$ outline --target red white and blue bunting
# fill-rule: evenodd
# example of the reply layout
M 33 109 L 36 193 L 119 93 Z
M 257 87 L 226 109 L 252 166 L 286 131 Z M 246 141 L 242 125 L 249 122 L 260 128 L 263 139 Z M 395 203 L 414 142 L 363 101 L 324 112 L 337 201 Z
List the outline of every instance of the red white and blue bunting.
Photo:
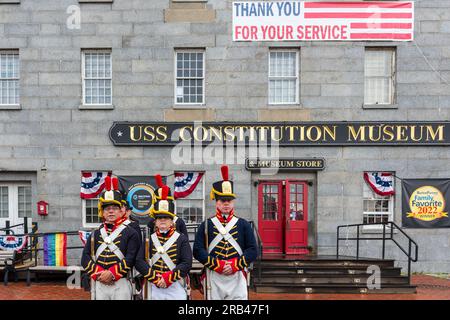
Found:
M 384 172 L 364 172 L 364 178 L 367 183 L 376 194 L 383 196 L 395 195 L 394 184 L 394 177 L 392 173 Z
M 0 248 L 1 250 L 12 251 L 19 251 L 26 246 L 28 237 L 26 236 L 15 236 L 8 235 L 4 236 L 0 236 Z
M 200 172 L 179 172 L 175 174 L 174 193 L 174 199 L 180 198 L 184 198 L 190 195 L 194 191 L 198 184 L 201 180 L 204 174 Z
M 82 230 L 78 231 L 79 236 L 81 241 L 83 244 L 84 245 L 86 245 L 87 240 L 91 233 L 92 232 L 87 231 L 83 231 Z
M 108 175 L 111 176 L 112 172 L 82 172 L 80 197 L 83 199 L 89 199 L 96 198 L 103 190 L 105 186 L 105 179 Z

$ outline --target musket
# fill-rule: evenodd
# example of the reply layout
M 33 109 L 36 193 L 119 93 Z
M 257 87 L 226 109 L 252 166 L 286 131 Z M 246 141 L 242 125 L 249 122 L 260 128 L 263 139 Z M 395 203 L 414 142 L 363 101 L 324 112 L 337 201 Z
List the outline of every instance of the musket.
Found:
M 145 260 L 147 264 L 149 260 L 149 244 L 148 227 L 145 236 Z M 148 298 L 148 282 L 144 277 L 144 300 L 147 300 Z
M 95 265 L 96 263 L 94 250 L 95 248 L 95 244 L 94 240 L 95 236 L 95 230 L 94 230 L 91 235 L 91 257 Z M 91 300 L 96 300 L 96 281 L 91 278 Z M 95 267 L 94 270 L 95 272 Z
M 209 292 L 211 288 L 210 277 L 209 272 L 210 274 L 210 270 L 209 268 L 205 268 L 205 285 L 204 296 L 205 300 L 209 300 L 207 299 L 210 298 L 210 292 Z M 205 244 L 206 250 L 209 256 L 209 251 L 208 232 L 208 217 L 205 221 Z

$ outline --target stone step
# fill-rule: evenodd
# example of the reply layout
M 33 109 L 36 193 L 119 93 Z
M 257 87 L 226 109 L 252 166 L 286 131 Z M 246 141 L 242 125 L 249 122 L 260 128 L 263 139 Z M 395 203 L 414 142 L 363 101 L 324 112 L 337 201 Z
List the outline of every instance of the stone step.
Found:
M 380 289 L 369 290 L 365 285 L 331 284 L 333 285 L 325 284 L 306 284 L 302 285 L 282 284 L 276 285 L 263 285 L 254 287 L 257 293 L 299 293 L 312 294 L 321 293 L 364 294 L 387 294 L 416 293 L 416 287 L 411 285 L 401 285 L 397 284 L 391 285 L 382 285 Z
M 261 275 L 281 275 L 286 274 L 286 275 L 319 274 L 339 274 L 343 275 L 350 274 L 368 274 L 368 268 L 360 266 L 347 267 L 331 266 L 315 266 L 293 267 L 264 266 L 261 270 Z M 388 275 L 393 276 L 401 274 L 401 267 L 382 267 L 380 269 L 381 275 Z M 254 266 L 253 272 L 255 275 L 259 274 L 258 266 Z
M 361 284 L 366 285 L 369 279 L 370 284 L 373 280 L 367 275 L 319 275 L 310 275 L 306 276 L 299 276 L 295 277 L 289 276 L 265 276 L 260 279 L 254 279 L 254 285 L 257 286 L 284 284 L 289 284 L 293 285 L 302 284 Z M 388 284 L 408 284 L 408 278 L 401 276 L 381 276 L 380 281 L 381 285 Z
M 304 261 L 302 260 L 263 260 L 259 263 L 263 266 L 266 267 L 299 267 L 303 266 L 307 267 L 324 266 L 328 266 L 357 267 L 367 267 L 372 265 L 376 265 L 380 267 L 393 267 L 395 262 L 394 260 L 371 260 L 349 261 L 327 260 Z

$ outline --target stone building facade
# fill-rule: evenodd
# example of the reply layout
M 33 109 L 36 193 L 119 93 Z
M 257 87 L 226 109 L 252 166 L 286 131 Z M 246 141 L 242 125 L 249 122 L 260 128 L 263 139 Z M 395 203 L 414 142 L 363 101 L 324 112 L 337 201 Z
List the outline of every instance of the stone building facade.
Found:
M 39 224 L 39 231 L 79 230 L 86 227 L 83 223 L 84 207 L 80 195 L 80 171 L 111 171 L 117 175 L 171 175 L 176 171 L 205 171 L 204 204 L 206 215 L 214 212 L 213 202 L 208 199 L 211 184 L 220 178 L 220 164 L 210 163 L 175 165 L 172 160 L 172 147 L 114 146 L 109 137 L 109 130 L 114 121 L 146 121 L 169 122 L 185 121 L 231 122 L 390 121 L 450 121 L 450 0 L 415 0 L 414 41 L 401 42 L 232 42 L 232 0 L 95 0 L 0 0 L 0 48 L 4 59 L 13 59 L 21 72 L 12 72 L 6 100 L 0 106 L 0 185 L 4 196 L 3 221 L 15 210 L 13 194 L 23 201 L 21 212 Z M 364 171 L 389 171 L 401 178 L 450 178 L 450 149 L 446 146 L 305 146 L 280 148 L 280 156 L 290 158 L 324 158 L 327 165 L 320 171 L 279 173 L 271 179 L 308 181 L 308 246 L 318 254 L 334 254 L 336 245 L 336 227 L 343 224 L 362 223 L 364 208 Z M 371 48 L 392 50 L 395 54 L 392 67 L 395 73 L 393 101 L 381 106 L 365 104 L 365 56 Z M 434 272 L 450 272 L 450 229 L 406 229 L 419 246 L 419 262 L 413 265 L 413 271 Z M 296 52 L 298 58 L 297 99 L 292 103 L 269 103 L 269 62 L 271 51 L 284 50 Z M 176 61 L 178 52 L 201 52 L 204 60 L 203 92 L 198 91 L 198 104 L 177 104 Z M 106 53 L 110 58 L 111 74 L 103 75 L 111 84 L 111 103 L 85 103 L 86 53 Z M 249 220 L 258 221 L 258 180 L 265 178 L 249 170 L 241 163 L 229 164 L 238 195 L 237 212 Z M 401 226 L 400 180 L 396 180 L 397 195 L 391 199 L 392 219 Z M 40 218 L 36 211 L 36 202 L 41 200 L 49 202 L 49 216 Z M 389 245 L 389 255 L 403 263 L 405 258 L 396 247 Z M 379 254 L 379 245 L 364 253 Z

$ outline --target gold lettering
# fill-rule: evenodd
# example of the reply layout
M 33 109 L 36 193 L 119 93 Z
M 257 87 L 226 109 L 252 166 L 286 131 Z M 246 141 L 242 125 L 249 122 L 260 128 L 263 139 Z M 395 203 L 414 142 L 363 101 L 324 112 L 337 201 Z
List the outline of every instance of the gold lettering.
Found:
M 334 125 L 332 129 L 328 126 L 324 126 L 324 141 L 327 141 L 326 135 L 327 136 L 328 133 L 328 135 L 334 142 L 336 139 L 336 127 L 338 127 Z
M 369 140 L 372 141 L 380 141 L 381 139 L 381 126 L 368 126 L 369 130 Z M 376 139 L 374 136 L 374 129 L 377 128 L 378 133 L 378 137 Z
M 155 137 L 154 131 L 154 128 L 150 126 L 146 126 L 144 129 L 144 141 L 154 141 Z M 147 138 L 148 135 L 151 138 Z
M 219 141 L 223 141 L 222 131 L 222 127 L 211 127 L 209 128 L 210 134 L 210 141 L 212 141 L 215 136 Z
M 405 134 L 405 130 L 409 129 L 408 128 L 408 127 L 404 125 L 400 125 L 398 126 L 397 127 L 397 141 L 408 141 L 408 137 Z
M 224 132 L 226 136 L 224 139 L 226 140 L 224 141 L 231 141 L 235 140 L 235 135 L 234 128 L 232 126 L 228 126 L 224 128 Z
M 427 127 L 427 141 L 429 141 L 429 137 L 431 136 L 432 140 L 435 141 L 437 136 L 439 135 L 438 141 L 443 141 L 444 139 L 444 127 L 445 126 L 441 125 L 436 128 L 436 131 L 433 131 L 433 127 L 430 125 L 428 126 Z
M 417 126 L 413 125 L 411 127 L 411 140 L 415 141 L 419 141 L 422 140 L 423 136 L 423 127 L 421 124 L 420 129 L 420 138 L 416 138 L 416 127 Z
M 286 129 L 289 129 L 289 141 L 294 141 L 295 139 L 294 130 L 298 128 L 294 126 L 286 126 Z
M 194 129 L 193 133 L 194 135 L 194 139 L 195 141 L 202 142 L 206 140 L 207 138 L 207 133 L 204 127 L 202 126 L 196 126 Z M 200 135 L 201 133 L 201 137 Z M 202 132 L 199 132 L 200 131 Z
M 130 136 L 131 140 L 136 142 L 137 141 L 141 140 L 142 136 L 142 126 L 139 126 L 139 136 L 137 139 L 135 136 L 135 126 L 131 126 L 129 127 L 130 131 Z
M 394 127 L 391 125 L 387 125 L 383 127 L 383 129 L 384 139 L 382 140 L 389 141 L 393 141 L 395 136 L 394 133 Z M 389 138 L 386 138 L 386 136 L 389 136 Z
M 272 141 L 277 141 L 277 142 L 282 140 L 283 138 L 283 132 L 282 128 L 277 128 L 273 126 L 269 129 L 271 129 L 271 137 Z
M 158 141 L 166 141 L 168 137 L 167 134 L 167 127 L 165 126 L 158 126 L 156 130 L 157 135 L 158 133 L 157 140 Z
M 351 125 L 348 127 L 349 133 L 348 141 L 352 141 L 350 140 L 352 139 L 356 141 L 365 141 L 365 126 L 360 126 L 358 130 L 358 132 L 356 132 L 354 127 Z
M 259 130 L 260 136 L 260 141 L 266 141 L 265 139 L 267 135 L 267 130 L 271 127 L 265 126 L 260 126 L 257 128 L 261 129 Z
M 189 132 L 188 134 L 189 136 L 187 139 L 185 136 L 185 130 L 189 129 L 190 133 L 192 130 L 192 126 L 185 126 L 180 129 L 180 139 L 184 141 L 189 141 L 191 140 L 191 136 Z
M 308 127 L 307 132 L 307 137 L 310 141 L 314 141 L 315 142 L 321 139 L 322 135 L 322 131 L 319 127 L 315 126 L 310 126 L 312 127 Z M 314 139 L 312 136 L 312 132 L 314 128 L 316 132 L 315 137 Z

